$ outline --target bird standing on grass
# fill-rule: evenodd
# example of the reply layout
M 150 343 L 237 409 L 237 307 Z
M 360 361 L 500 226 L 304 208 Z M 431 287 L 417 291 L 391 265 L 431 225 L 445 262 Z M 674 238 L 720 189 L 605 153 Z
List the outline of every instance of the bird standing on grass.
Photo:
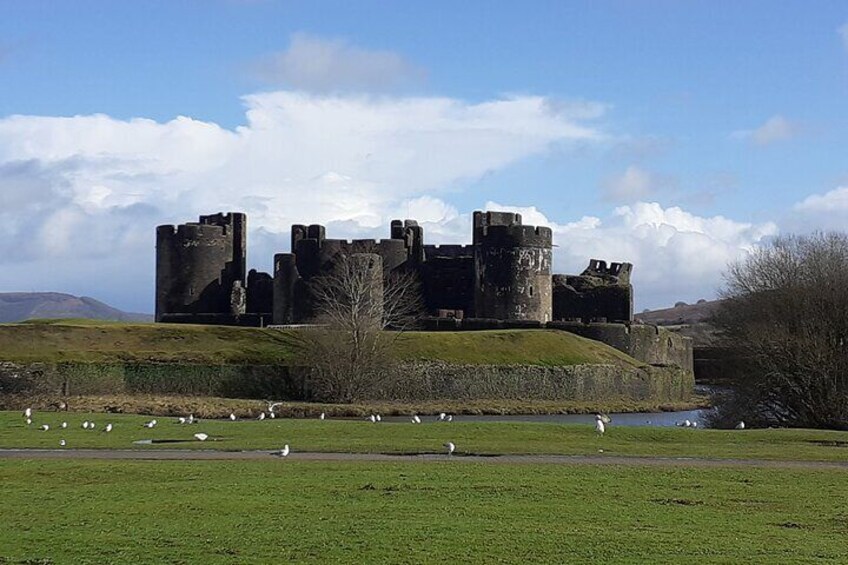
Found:
M 744 421 L 740 421 L 735 427 L 735 429 L 739 430 L 743 430 L 745 429 L 745 425 Z
M 203 433 L 195 433 L 193 437 L 198 440 L 201 441 L 205 441 L 209 437 L 207 434 Z
M 449 442 L 443 445 L 446 448 L 448 456 L 451 456 L 454 452 L 456 448 L 454 443 L 453 442 Z
M 40 427 L 40 429 L 43 431 L 49 431 L 50 428 L 49 425 L 45 424 Z
M 112 423 L 108 423 L 105 427 L 103 431 L 104 433 L 108 433 L 112 431 L 113 427 L 113 425 Z
M 68 423 L 65 421 L 64 420 L 61 424 L 61 428 L 64 429 L 66 429 L 68 427 Z
M 605 425 L 603 419 L 600 415 L 596 415 L 595 430 L 601 437 L 605 432 Z
M 377 418 L 376 415 L 372 414 L 371 414 L 368 419 L 373 423 L 375 423 L 377 422 Z
M 31 418 L 27 418 L 26 421 L 26 423 L 28 426 L 32 424 L 32 420 Z
M 29 407 L 25 409 L 23 413 L 24 418 L 28 418 L 27 419 L 31 418 L 32 414 L 32 408 Z
M 89 428 L 90 422 L 88 421 L 84 421 L 81 427 L 86 430 Z
M 281 457 L 286 457 L 290 454 L 290 449 L 288 444 L 285 444 L 282 449 L 277 454 Z
M 154 419 L 143 424 L 143 427 L 151 429 L 155 427 L 157 425 L 157 421 L 158 420 Z
M 417 415 L 413 415 L 411 419 L 412 423 L 416 424 L 420 424 L 421 422 L 421 420 L 419 416 Z
M 229 416 L 229 419 L 232 421 L 236 421 L 236 415 L 233 413 L 232 412 Z
M 66 446 L 66 440 L 62 439 L 60 439 L 59 444 L 62 447 Z
M 263 412 L 261 412 L 258 417 L 257 419 L 260 421 L 264 420 L 266 418 L 266 414 Z
M 319 420 L 325 420 L 326 415 L 325 414 L 323 411 L 319 416 Z

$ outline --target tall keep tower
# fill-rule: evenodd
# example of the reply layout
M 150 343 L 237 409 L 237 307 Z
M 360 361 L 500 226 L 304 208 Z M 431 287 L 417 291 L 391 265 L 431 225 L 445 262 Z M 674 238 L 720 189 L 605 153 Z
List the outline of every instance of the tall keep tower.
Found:
M 552 230 L 546 227 L 522 226 L 520 214 L 501 212 L 478 212 L 474 213 L 473 231 L 475 284 L 474 297 L 474 315 L 479 318 L 494 318 L 504 320 L 535 320 L 546 322 L 552 320 Z
M 198 222 L 179 225 L 163 225 L 157 227 L 156 262 L 156 321 L 162 321 L 170 314 L 197 314 L 206 313 L 229 314 L 243 314 L 232 309 L 244 309 L 244 301 L 238 298 L 244 294 L 246 279 L 246 215 L 242 213 L 219 214 L 200 216 Z

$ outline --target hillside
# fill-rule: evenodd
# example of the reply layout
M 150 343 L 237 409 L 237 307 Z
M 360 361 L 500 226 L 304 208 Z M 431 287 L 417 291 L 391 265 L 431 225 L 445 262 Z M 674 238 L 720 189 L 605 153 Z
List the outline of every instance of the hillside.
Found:
M 710 301 L 700 300 L 695 304 L 691 304 L 679 303 L 673 307 L 669 308 L 654 310 L 649 310 L 639 313 L 634 316 L 637 320 L 650 324 L 663 326 L 674 325 L 691 325 L 705 322 L 710 317 L 720 301 L 716 300 Z
M 16 322 L 31 319 L 60 318 L 77 318 L 134 322 L 148 322 L 153 320 L 151 315 L 123 312 L 104 303 L 89 297 L 79 297 L 67 294 L 48 292 L 30 293 L 19 292 L 15 293 L 0 293 L 0 323 Z
M 0 325 L 0 361 L 29 362 L 81 361 L 86 362 L 141 361 L 156 362 L 289 364 L 295 355 L 297 331 L 215 326 L 104 323 L 82 320 L 45 320 L 18 324 Z M 585 364 L 617 364 L 629 366 L 640 365 L 637 361 L 603 344 L 564 332 L 552 330 L 500 330 L 475 332 L 411 332 L 402 336 L 397 343 L 397 356 L 403 360 L 436 360 L 458 364 L 521 364 L 551 366 Z

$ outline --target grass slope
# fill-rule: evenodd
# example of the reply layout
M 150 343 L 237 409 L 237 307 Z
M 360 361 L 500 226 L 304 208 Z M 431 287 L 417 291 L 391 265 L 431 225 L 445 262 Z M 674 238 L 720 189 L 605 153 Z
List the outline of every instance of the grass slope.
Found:
M 5 512 L 0 517 L 0 562 L 53 563 L 263 563 L 279 562 L 346 563 L 604 563 L 848 563 L 848 514 L 843 503 L 848 493 L 844 471 L 804 471 L 769 469 L 675 469 L 431 463 L 328 463 L 275 460 L 264 462 L 188 462 L 0 461 Z
M 596 455 L 601 448 L 608 457 L 614 455 L 742 459 L 848 461 L 848 432 L 784 429 L 750 430 L 708 430 L 704 429 L 615 427 L 614 422 L 604 437 L 597 437 L 591 425 L 568 425 L 541 423 L 465 422 L 460 418 L 451 423 L 437 423 L 429 416 L 421 426 L 405 422 L 373 424 L 364 420 L 270 419 L 263 420 L 205 420 L 193 426 L 180 425 L 172 418 L 159 418 L 159 425 L 151 430 L 141 427 L 150 417 L 124 415 L 35 413 L 33 425 L 26 426 L 20 413 L 4 412 L 0 414 L 0 448 L 58 448 L 59 439 L 65 438 L 69 448 L 219 449 L 223 450 L 278 449 L 286 442 L 296 451 L 380 453 L 441 453 L 443 444 L 450 440 L 456 444 L 458 454 L 539 454 Z M 180 442 L 138 446 L 132 443 L 140 439 L 185 440 Z M 81 430 L 83 419 L 97 422 L 95 431 Z M 193 441 L 192 435 L 201 431 L 212 437 L 206 442 Z M 114 423 L 114 431 L 108 434 L 101 432 L 106 423 Z M 37 429 L 44 422 L 52 427 L 47 433 Z M 70 424 L 63 431 L 58 425 L 64 420 Z
M 42 320 L 34 322 L 0 325 L 0 360 L 20 362 L 47 362 L 70 361 L 96 362 L 145 361 L 170 361 L 202 363 L 251 363 L 264 364 L 289 363 L 293 358 L 296 333 L 291 331 L 215 326 L 106 323 L 88 320 Z M 603 344 L 564 332 L 549 330 L 499 330 L 476 332 L 415 332 L 402 335 L 397 344 L 397 356 L 404 360 L 435 360 L 464 364 L 508 364 L 563 365 L 590 363 L 638 364 L 635 360 Z

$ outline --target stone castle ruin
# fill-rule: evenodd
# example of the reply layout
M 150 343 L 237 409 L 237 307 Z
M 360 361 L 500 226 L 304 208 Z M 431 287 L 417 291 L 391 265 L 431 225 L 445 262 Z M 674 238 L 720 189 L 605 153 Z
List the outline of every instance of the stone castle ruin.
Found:
M 167 225 L 157 227 L 156 262 L 156 322 L 260 326 L 310 323 L 314 313 L 309 290 L 313 279 L 332 270 L 339 257 L 365 253 L 381 264 L 377 266 L 384 278 L 403 271 L 417 275 L 426 312 L 422 327 L 431 330 L 457 330 L 548 327 L 569 331 L 609 344 L 650 364 L 677 364 L 691 371 L 691 342 L 656 327 L 633 324 L 633 291 L 630 283 L 631 263 L 607 263 L 594 258 L 580 275 L 552 274 L 552 229 L 545 227 L 523 225 L 520 213 L 476 211 L 473 216 L 471 245 L 425 245 L 423 228 L 413 220 L 392 220 L 389 239 L 329 240 L 323 225 L 292 225 L 290 252 L 274 255 L 274 274 L 246 270 L 246 215 L 241 213 L 213 214 L 179 226 Z

